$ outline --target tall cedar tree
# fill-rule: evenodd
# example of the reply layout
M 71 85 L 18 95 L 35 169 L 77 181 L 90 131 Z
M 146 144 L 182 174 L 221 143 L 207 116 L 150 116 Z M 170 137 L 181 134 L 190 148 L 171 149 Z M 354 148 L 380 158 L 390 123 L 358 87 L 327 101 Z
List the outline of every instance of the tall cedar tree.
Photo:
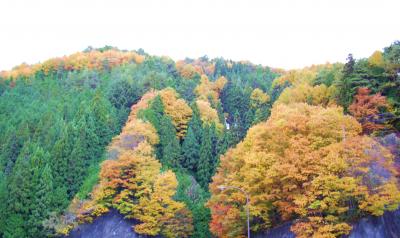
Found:
M 355 61 L 352 55 L 353 54 L 349 54 L 347 59 L 347 63 L 344 65 L 343 72 L 343 76 L 339 82 L 337 84 L 339 92 L 338 94 L 339 98 L 338 100 L 339 104 L 343 106 L 346 110 L 352 101 L 353 96 L 354 92 L 353 87 L 353 82 Z
M 191 120 L 189 123 L 188 133 L 187 134 L 182 145 L 182 166 L 187 169 L 193 172 L 197 171 L 200 155 L 200 146 L 202 139 L 202 123 L 200 117 L 199 111 L 195 103 L 193 109 L 193 115 Z
M 205 125 L 203 133 L 203 137 L 200 148 L 200 156 L 196 176 L 197 174 L 196 178 L 198 182 L 203 188 L 207 188 L 208 187 L 208 183 L 211 181 L 211 177 L 214 169 L 213 168 L 213 162 L 214 158 L 212 152 L 212 140 L 210 130 L 210 126 L 206 125 Z
M 48 216 L 52 203 L 53 197 L 52 175 L 48 163 L 50 155 L 34 143 L 31 143 L 26 145 L 17 160 L 8 185 L 9 197 L 7 202 L 8 208 L 8 212 L 6 222 L 6 229 L 4 233 L 4 237 L 43 237 L 44 235 L 41 223 Z
M 198 140 L 197 139 L 193 129 L 191 126 L 189 126 L 187 135 L 186 136 L 182 145 L 182 166 L 190 171 L 194 172 L 197 168 L 200 155 L 200 145 Z
M 177 137 L 176 136 L 176 131 L 172 123 L 170 118 L 168 116 L 164 115 L 161 120 L 160 129 L 159 134 L 160 132 L 160 145 L 162 149 L 162 155 L 161 160 L 164 165 L 171 166 L 177 169 L 180 165 L 181 155 L 181 150 L 179 141 Z
M 209 130 L 211 143 L 212 161 L 212 175 L 213 175 L 216 169 L 218 162 L 217 163 L 218 153 L 218 142 L 219 140 L 216 127 L 216 124 L 213 122 L 210 127 Z

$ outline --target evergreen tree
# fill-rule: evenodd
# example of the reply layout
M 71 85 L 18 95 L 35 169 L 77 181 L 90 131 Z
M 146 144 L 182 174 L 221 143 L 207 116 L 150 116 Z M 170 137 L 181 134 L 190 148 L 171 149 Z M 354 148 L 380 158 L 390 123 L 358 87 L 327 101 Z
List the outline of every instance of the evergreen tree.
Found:
M 255 113 L 253 109 L 250 109 L 246 112 L 244 120 L 244 124 L 243 128 L 244 132 L 242 136 L 244 137 L 247 130 L 252 126 L 255 119 Z
M 6 224 L 3 235 L 4 238 L 23 238 L 28 237 L 27 231 L 23 225 L 25 221 L 22 215 L 17 213 L 11 213 L 8 218 L 7 216 Z
M 30 237 L 41 237 L 45 236 L 45 234 L 42 225 L 42 221 L 47 218 L 51 210 L 53 198 L 53 180 L 50 167 L 47 163 L 49 159 L 49 154 L 45 152 L 39 147 L 32 157 L 31 160 L 34 165 L 32 183 L 33 183 L 32 194 L 32 200 L 31 209 L 29 217 L 28 223 L 30 227 L 29 232 Z
M 270 106 L 266 107 L 263 107 L 256 110 L 255 113 L 254 117 L 253 124 L 256 124 L 260 122 L 265 121 L 268 117 L 270 113 Z
M 206 125 L 203 132 L 203 137 L 200 148 L 200 156 L 196 175 L 196 179 L 201 186 L 207 190 L 208 184 L 211 180 L 211 178 L 213 171 L 213 160 L 214 158 L 212 152 L 212 141 L 210 131 L 210 126 Z
M 18 156 L 20 152 L 23 147 L 25 139 L 26 140 L 28 140 L 29 136 L 29 132 L 28 125 L 24 123 L 24 124 L 19 127 L 15 133 L 16 128 L 12 127 L 10 128 L 11 132 L 11 134 L 8 138 L 5 145 L 2 147 L 1 152 L 1 156 L 0 156 L 2 164 L 4 164 L 5 168 L 5 175 L 9 175 L 11 172 L 13 168 Z
M 26 145 L 22 150 L 15 163 L 12 173 L 10 174 L 9 181 L 7 185 L 8 191 L 8 199 L 7 204 L 8 208 L 6 222 L 6 227 L 7 229 L 4 234 L 5 237 L 17 237 L 13 231 L 17 231 L 17 234 L 24 234 L 20 237 L 26 237 L 26 233 L 28 230 L 28 224 L 25 222 L 29 220 L 30 209 L 33 202 L 32 197 L 33 186 L 32 181 L 32 168 L 30 162 L 30 154 L 34 152 L 29 148 L 30 146 Z
M 6 227 L 7 203 L 8 194 L 7 187 L 7 178 L 4 174 L 4 173 L 0 171 L 0 231 L 3 231 L 4 231 Z
M 200 144 L 202 137 L 203 132 L 202 123 L 199 110 L 196 103 L 195 102 L 192 106 L 193 114 L 190 122 L 189 123 L 189 127 L 191 127 L 198 143 Z
M 165 115 L 161 120 L 159 136 L 160 136 L 160 143 L 162 158 L 161 160 L 163 164 L 177 168 L 178 167 L 181 160 L 181 150 L 178 138 L 176 136 L 176 132 L 175 128 L 172 123 L 171 119 L 167 116 Z
M 243 138 L 246 131 L 245 131 L 240 115 L 238 111 L 237 111 L 234 113 L 233 122 L 230 128 L 231 133 L 232 137 L 232 144 L 236 144 L 240 142 Z
M 196 136 L 192 127 L 193 126 L 189 126 L 187 134 L 182 145 L 182 157 L 183 161 L 182 162 L 182 166 L 190 171 L 195 172 L 197 168 L 199 160 L 200 154 L 200 144 L 196 137 Z
M 81 139 L 77 139 L 74 144 L 74 146 L 71 153 L 68 157 L 67 160 L 68 166 L 68 170 L 67 170 L 69 175 L 67 178 L 67 193 L 69 198 L 72 198 L 76 193 L 79 189 L 84 177 L 85 167 L 85 154 L 87 154 L 85 151 L 86 147 L 85 146 L 86 143 Z
M 109 102 L 105 99 L 100 90 L 96 90 L 94 97 L 90 105 L 94 126 L 94 130 L 96 133 L 98 140 L 98 145 L 96 145 L 97 148 L 101 148 L 101 153 L 97 155 L 101 155 L 103 146 L 107 145 L 115 131 L 116 127 L 116 123 L 113 119 L 115 118 L 111 114 L 115 113 Z
M 213 157 L 216 157 L 218 154 L 218 148 L 217 150 L 218 144 L 218 140 L 219 140 L 217 132 L 216 125 L 213 121 L 209 127 L 209 131 L 211 143 L 212 148 L 211 150 Z
M 227 130 L 225 130 L 222 137 L 218 142 L 218 153 L 219 155 L 223 154 L 231 147 L 232 143 L 232 136 L 231 131 Z
M 343 71 L 343 75 L 339 81 L 337 82 L 338 94 L 338 103 L 342 106 L 343 106 L 346 111 L 347 107 L 351 104 L 353 97 L 354 92 L 353 87 L 353 81 L 355 81 L 354 76 L 354 71 L 355 61 L 353 58 L 352 54 L 348 54 L 347 62 L 344 66 Z
M 51 162 L 51 166 L 54 177 L 54 183 L 55 187 L 64 187 L 69 176 L 68 171 L 68 158 L 71 154 L 73 147 L 72 134 L 72 129 L 71 125 L 64 125 L 61 131 L 59 139 L 55 143 L 51 152 L 52 156 Z
M 218 114 L 219 120 L 224 126 L 225 124 L 225 117 L 223 109 L 222 104 L 219 100 L 216 105 L 216 109 Z
M 343 72 L 343 76 L 345 77 L 349 77 L 354 71 L 355 60 L 354 59 L 352 54 L 349 54 L 347 58 L 347 61 L 345 65 L 344 64 Z
M 219 138 L 217 132 L 216 126 L 214 122 L 213 122 L 210 127 L 209 130 L 211 145 L 211 150 L 212 154 L 211 161 L 211 177 L 213 176 L 219 163 L 219 153 L 218 146 Z M 211 182 L 211 179 L 210 180 Z
M 162 100 L 160 96 L 156 96 L 152 101 L 148 110 L 146 110 L 142 111 L 142 117 L 144 117 L 144 119 L 150 122 L 155 128 L 159 133 L 160 130 L 162 117 L 164 116 L 164 106 Z
M 44 235 L 41 223 L 46 217 L 51 208 L 52 194 L 52 179 L 50 167 L 47 164 L 49 157 L 49 153 L 46 153 L 41 147 L 34 143 L 25 144 L 23 151 L 18 158 L 8 185 L 9 190 L 8 209 L 8 217 L 6 222 L 6 226 L 9 231 L 16 230 L 26 233 L 23 237 L 43 237 Z M 5 237 L 17 237 L 12 232 L 5 231 Z
M 193 104 L 192 106 L 193 114 L 188 127 L 188 132 L 183 142 L 182 147 L 182 166 L 188 169 L 194 173 L 196 172 L 199 161 L 200 155 L 200 145 L 202 140 L 202 136 L 203 132 L 202 123 L 197 105 Z

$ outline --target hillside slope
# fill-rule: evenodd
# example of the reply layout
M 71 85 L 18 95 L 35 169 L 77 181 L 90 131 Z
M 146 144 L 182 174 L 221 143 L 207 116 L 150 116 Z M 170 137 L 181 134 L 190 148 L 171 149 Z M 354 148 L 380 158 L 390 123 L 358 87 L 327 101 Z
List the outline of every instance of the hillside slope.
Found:
M 250 216 L 252 231 L 257 232 L 295 221 L 290 228 L 300 237 L 321 236 L 336 237 L 349 232 L 353 222 L 369 215 L 380 216 L 386 211 L 396 209 L 399 203 L 398 178 L 400 162 L 396 136 L 399 132 L 400 42 L 395 43 L 365 59 L 354 59 L 350 54 L 347 62 L 312 66 L 303 69 L 284 71 L 250 63 L 246 61 L 236 62 L 222 58 L 210 59 L 206 56 L 176 62 L 167 57 L 150 56 L 143 51 L 126 51 L 111 47 L 93 48 L 67 56 L 55 58 L 33 65 L 24 64 L 0 73 L 0 229 L 0 237 L 48 237 L 66 233 L 79 222 L 90 222 L 111 210 L 117 210 L 126 217 L 138 222 L 134 229 L 141 234 L 175 237 L 241 237 L 245 231 L 244 196 L 233 191 L 219 191 L 218 185 L 239 186 L 250 194 Z

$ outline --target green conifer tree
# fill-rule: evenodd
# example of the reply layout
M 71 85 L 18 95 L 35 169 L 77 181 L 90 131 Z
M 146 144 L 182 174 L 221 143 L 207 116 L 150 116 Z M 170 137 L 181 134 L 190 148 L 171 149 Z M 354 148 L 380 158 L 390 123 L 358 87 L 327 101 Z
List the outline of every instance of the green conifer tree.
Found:
M 212 142 L 210 132 L 210 126 L 206 125 L 203 132 L 203 137 L 200 148 L 200 156 L 196 175 L 196 179 L 201 186 L 206 189 L 208 188 L 208 185 L 211 180 L 211 178 L 213 171 L 213 160 L 214 158 L 212 154 Z
M 176 168 L 179 167 L 179 164 L 181 160 L 181 150 L 178 138 L 176 136 L 176 132 L 175 128 L 172 123 L 171 119 L 167 116 L 163 116 L 161 120 L 159 136 L 160 136 L 160 142 L 159 144 L 161 148 L 161 155 L 162 153 L 161 161 L 164 165 L 171 166 Z
M 197 169 L 199 159 L 200 155 L 200 144 L 196 137 L 196 136 L 192 127 L 193 126 L 189 126 L 187 134 L 182 145 L 182 166 L 190 171 L 195 172 Z

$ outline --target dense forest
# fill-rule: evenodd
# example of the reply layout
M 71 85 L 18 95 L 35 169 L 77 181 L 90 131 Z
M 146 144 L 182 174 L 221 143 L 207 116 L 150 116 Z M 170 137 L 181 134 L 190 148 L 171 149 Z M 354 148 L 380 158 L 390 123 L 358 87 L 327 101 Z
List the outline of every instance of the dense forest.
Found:
M 293 220 L 291 230 L 299 237 L 337 237 L 350 232 L 352 222 L 370 214 L 380 217 L 385 211 L 397 209 L 400 203 L 399 179 L 400 165 L 399 133 L 400 129 L 400 42 L 395 42 L 381 51 L 376 51 L 369 58 L 355 59 L 350 53 L 346 63 L 315 65 L 302 69 L 287 71 L 254 64 L 246 61 L 237 62 L 220 58 L 210 59 L 206 56 L 178 61 L 165 57 L 152 56 L 141 50 L 127 51 L 108 46 L 101 48 L 89 47 L 81 52 L 32 65 L 23 64 L 0 74 L 0 221 L 0 237 L 61 237 L 82 223 L 89 223 L 112 209 L 138 222 L 132 229 L 139 234 L 169 237 L 243 237 L 246 233 L 245 195 L 238 190 L 219 190 L 220 185 L 240 187 L 250 195 L 250 222 L 253 233 L 260 232 Z M 392 143 L 386 141 L 387 135 L 395 136 Z

